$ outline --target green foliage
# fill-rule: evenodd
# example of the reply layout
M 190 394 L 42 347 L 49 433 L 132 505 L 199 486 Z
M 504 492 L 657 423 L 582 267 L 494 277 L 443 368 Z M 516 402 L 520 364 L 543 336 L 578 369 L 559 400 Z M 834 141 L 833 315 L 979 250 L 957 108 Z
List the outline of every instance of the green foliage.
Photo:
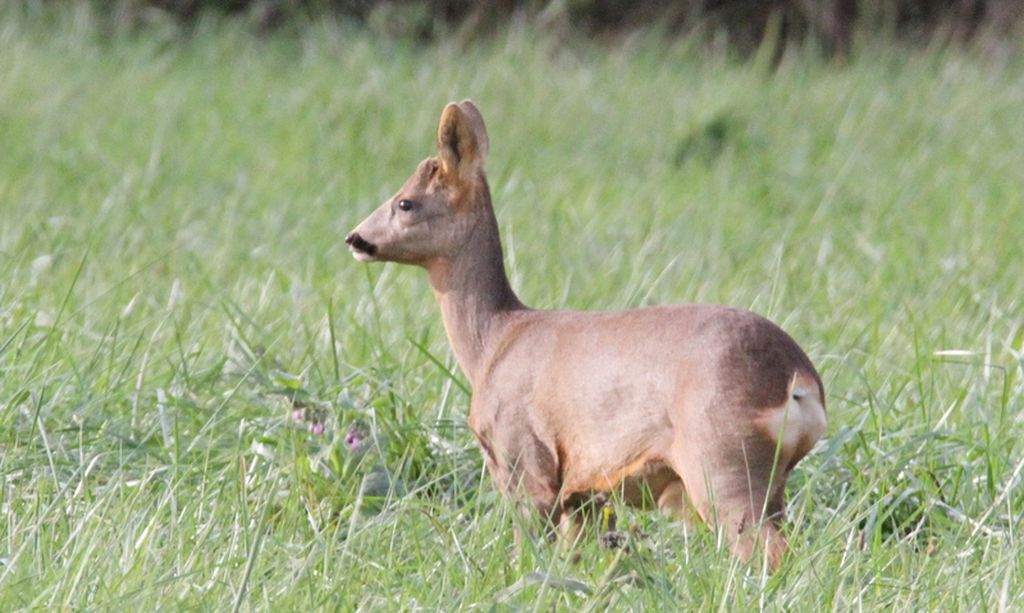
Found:
M 299 35 L 253 36 L 236 23 L 204 23 L 185 41 L 159 35 L 110 37 L 76 19 L 47 24 L 11 17 L 0 22 L 0 403 L 0 609 L 363 609 L 558 608 L 1014 610 L 1023 606 L 1021 550 L 1024 260 L 1020 245 L 1024 196 L 1024 69 L 1017 58 L 999 64 L 967 55 L 868 45 L 844 67 L 826 66 L 806 51 L 790 58 L 774 73 L 657 38 L 634 38 L 617 47 L 555 47 L 516 27 L 485 46 L 408 46 L 318 21 Z M 729 558 L 713 533 L 619 508 L 620 526 L 632 526 L 629 549 L 609 553 L 588 540 L 575 552 L 528 537 L 513 555 L 517 509 L 494 494 L 464 419 L 468 401 L 421 271 L 353 262 L 341 241 L 346 231 L 399 186 L 430 146 L 444 102 L 471 96 L 485 113 L 491 133 L 490 177 L 514 286 L 535 307 L 609 308 L 703 300 L 753 308 L 784 324 L 819 364 L 828 392 L 830 432 L 789 481 L 792 557 L 774 578 Z
M 891 35 L 907 41 L 940 45 L 981 39 L 986 46 L 1017 41 L 1023 15 L 1018 0 L 722 0 L 502 0 L 483 2 L 460 0 L 20 0 L 27 13 L 70 13 L 98 18 L 106 28 L 122 30 L 172 25 L 186 31 L 204 19 L 225 17 L 242 21 L 260 32 L 303 27 L 310 21 L 333 17 L 368 28 L 378 35 L 420 41 L 456 38 L 486 40 L 498 32 L 526 20 L 531 27 L 559 37 L 571 35 L 619 36 L 654 28 L 668 35 L 701 38 L 718 47 L 724 43 L 744 53 L 767 46 L 780 54 L 786 45 L 814 41 L 826 55 L 847 57 L 857 31 Z

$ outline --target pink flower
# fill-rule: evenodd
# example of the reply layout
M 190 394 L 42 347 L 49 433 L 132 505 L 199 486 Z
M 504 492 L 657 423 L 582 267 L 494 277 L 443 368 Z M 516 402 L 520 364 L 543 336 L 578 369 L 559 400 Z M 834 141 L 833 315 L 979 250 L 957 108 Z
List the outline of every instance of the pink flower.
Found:
M 366 433 L 356 426 L 352 424 L 349 428 L 346 434 L 345 441 L 351 452 L 359 451 L 365 444 Z
M 324 433 L 325 429 L 325 425 L 321 422 L 315 422 L 310 425 L 310 432 L 316 435 L 320 435 Z
M 294 421 L 299 422 L 304 421 L 304 413 L 303 409 L 294 409 L 291 413 L 291 417 Z

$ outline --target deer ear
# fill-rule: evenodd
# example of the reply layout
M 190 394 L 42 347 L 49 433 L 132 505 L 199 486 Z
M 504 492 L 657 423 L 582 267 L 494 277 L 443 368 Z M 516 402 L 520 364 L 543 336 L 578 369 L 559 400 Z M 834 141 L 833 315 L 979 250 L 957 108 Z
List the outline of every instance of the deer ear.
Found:
M 474 136 L 478 149 L 478 155 L 482 166 L 489 151 L 489 138 L 487 133 L 486 126 L 480 111 L 471 100 L 467 99 L 459 103 L 458 107 L 462 110 L 470 129 Z
M 474 104 L 468 100 L 458 103 L 449 103 L 442 113 L 438 130 L 437 144 L 443 172 L 450 177 L 457 177 L 462 180 L 470 180 L 475 172 L 483 167 L 489 146 L 488 138 L 482 116 Z

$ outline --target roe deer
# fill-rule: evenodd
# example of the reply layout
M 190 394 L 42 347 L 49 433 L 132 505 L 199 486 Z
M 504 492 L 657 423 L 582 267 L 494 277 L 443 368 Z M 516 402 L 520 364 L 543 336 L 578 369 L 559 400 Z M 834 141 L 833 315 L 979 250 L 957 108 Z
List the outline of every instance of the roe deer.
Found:
M 788 545 L 780 529 L 786 478 L 797 462 L 808 453 L 827 427 L 823 386 L 814 366 L 793 339 L 773 323 L 751 312 L 712 305 L 680 305 L 615 312 L 541 311 L 525 307 L 511 288 L 505 272 L 499 232 L 483 167 L 490 143 L 481 114 L 470 100 L 444 108 L 437 135 L 437 156 L 423 160 L 401 189 L 354 229 L 345 239 L 356 260 L 411 263 L 426 268 L 457 361 L 473 387 L 468 422 L 482 449 L 490 475 L 504 493 L 523 495 L 554 525 L 560 523 L 590 495 L 618 490 L 630 504 L 641 504 L 646 492 L 661 507 L 685 515 L 694 510 L 704 521 L 723 530 L 734 554 L 745 561 L 761 550 L 772 570 L 778 567 Z

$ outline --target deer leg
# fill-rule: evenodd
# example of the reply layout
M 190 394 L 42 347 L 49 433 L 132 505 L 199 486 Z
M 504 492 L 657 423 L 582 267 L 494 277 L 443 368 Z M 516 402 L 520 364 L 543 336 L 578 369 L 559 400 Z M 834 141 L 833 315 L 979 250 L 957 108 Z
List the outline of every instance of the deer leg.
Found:
M 699 517 L 692 503 L 681 478 L 668 483 L 657 498 L 657 506 L 664 513 L 675 519 L 681 520 L 688 526 L 695 526 L 699 521 Z
M 593 525 L 593 521 L 596 516 L 594 508 L 595 502 L 593 498 L 580 494 L 574 494 L 562 499 L 562 510 L 559 539 L 570 545 L 574 545 L 582 540 L 588 527 Z
M 710 526 L 722 530 L 732 553 L 745 562 L 763 554 L 772 572 L 780 566 L 787 549 L 787 541 L 781 529 L 781 523 L 784 507 L 785 462 L 780 458 L 776 466 L 774 446 L 748 438 L 739 442 L 735 447 L 725 444 L 705 458 L 695 457 L 696 453 L 688 453 L 678 468 L 691 501 L 699 516 Z

